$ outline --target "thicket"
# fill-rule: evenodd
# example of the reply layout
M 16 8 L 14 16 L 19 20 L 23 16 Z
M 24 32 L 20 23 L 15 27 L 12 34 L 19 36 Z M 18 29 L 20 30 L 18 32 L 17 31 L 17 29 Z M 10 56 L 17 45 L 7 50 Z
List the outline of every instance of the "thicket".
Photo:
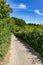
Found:
M 3 60 L 6 53 L 7 53 L 10 42 L 11 38 L 11 34 L 9 21 L 9 13 L 13 11 L 12 10 L 9 5 L 6 5 L 6 0 L 0 0 L 0 60 Z
M 0 59 L 1 61 L 4 57 L 8 50 L 8 49 L 10 42 L 11 36 L 11 32 L 10 32 L 6 21 L 4 20 L 3 22 L 1 19 L 0 24 Z

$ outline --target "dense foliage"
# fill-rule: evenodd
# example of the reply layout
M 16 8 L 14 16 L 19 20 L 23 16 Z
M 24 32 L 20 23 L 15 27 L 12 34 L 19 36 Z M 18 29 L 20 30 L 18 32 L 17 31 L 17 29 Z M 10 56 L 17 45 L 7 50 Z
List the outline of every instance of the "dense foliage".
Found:
M 4 21 L 0 21 L 0 31 L 1 29 L 0 36 L 0 59 L 3 59 L 5 55 L 5 52 L 6 54 L 10 43 L 11 33 L 9 30 L 8 26 L 7 28 L 7 23 L 4 19 Z
M 36 32 L 38 31 L 35 31 L 31 32 L 27 32 L 29 33 L 25 32 L 18 32 L 14 34 L 19 37 L 25 41 L 32 47 L 36 50 L 35 51 L 39 52 L 42 57 L 43 55 L 43 31 L 42 33 Z
M 9 5 L 6 5 L 6 0 L 0 0 L 0 19 L 6 18 L 9 17 L 9 13 L 13 11 L 12 10 Z
M 10 26 L 8 22 L 9 22 L 9 14 L 11 11 L 12 9 L 8 6 L 10 5 L 6 5 L 6 0 L 0 0 L 0 60 L 4 60 L 3 59 L 5 55 L 5 52 L 6 54 L 10 43 L 11 34 L 10 30 Z

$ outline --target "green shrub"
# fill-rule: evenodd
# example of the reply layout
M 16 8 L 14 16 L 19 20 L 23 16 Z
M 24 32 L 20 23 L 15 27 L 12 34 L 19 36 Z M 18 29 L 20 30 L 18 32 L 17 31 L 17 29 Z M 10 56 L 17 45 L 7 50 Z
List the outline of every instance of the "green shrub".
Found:
M 29 45 L 35 49 L 35 51 L 39 52 L 41 55 L 42 57 L 43 55 L 43 31 L 42 33 L 35 31 L 27 33 L 28 32 L 21 31 L 23 32 L 18 33 L 20 32 L 16 33 L 16 36 L 20 37 L 22 39 L 28 43 Z
M 0 21 L 0 27 L 1 25 L 0 30 L 0 60 L 4 58 L 4 57 L 7 52 L 10 42 L 11 38 L 11 32 L 10 32 L 8 27 L 7 26 L 7 22 L 5 21 Z

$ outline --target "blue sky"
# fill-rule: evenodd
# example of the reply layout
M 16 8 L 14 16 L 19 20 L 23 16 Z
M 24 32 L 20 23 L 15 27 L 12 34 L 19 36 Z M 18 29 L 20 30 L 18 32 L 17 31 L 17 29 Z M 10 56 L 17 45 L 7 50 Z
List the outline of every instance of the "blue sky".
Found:
M 43 0 L 7 0 L 7 4 L 11 5 L 10 6 L 13 10 L 13 12 L 9 15 L 15 17 L 22 19 L 26 21 L 26 23 L 30 23 L 43 24 Z

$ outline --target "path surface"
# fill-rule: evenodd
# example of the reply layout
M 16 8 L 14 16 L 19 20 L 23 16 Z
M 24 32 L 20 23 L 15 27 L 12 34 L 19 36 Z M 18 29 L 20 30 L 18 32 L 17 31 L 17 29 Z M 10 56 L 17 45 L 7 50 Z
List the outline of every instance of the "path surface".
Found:
M 38 55 L 32 54 L 32 52 L 30 50 L 30 48 L 26 48 L 26 47 L 23 43 L 25 42 L 19 41 L 13 34 L 11 40 L 10 55 L 9 60 L 9 62 L 5 65 L 43 65 L 41 61 L 37 56 Z

